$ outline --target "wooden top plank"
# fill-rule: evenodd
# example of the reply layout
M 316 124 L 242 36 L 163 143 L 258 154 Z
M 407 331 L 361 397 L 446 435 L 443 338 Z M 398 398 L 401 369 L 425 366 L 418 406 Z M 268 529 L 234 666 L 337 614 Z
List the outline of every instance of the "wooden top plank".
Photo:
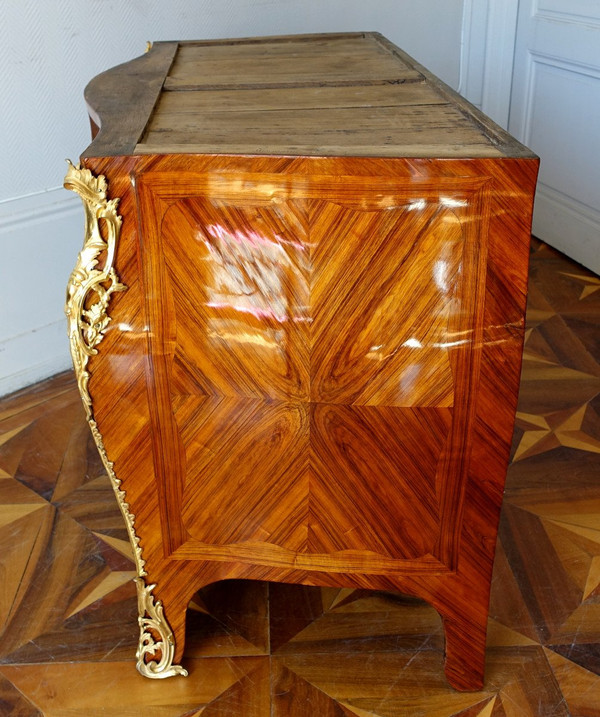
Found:
M 163 92 L 151 122 L 152 126 L 171 118 L 182 117 L 189 114 L 196 115 L 212 111 L 231 112 L 334 108 L 351 107 L 399 107 L 403 105 L 416 106 L 439 104 L 449 104 L 448 100 L 430 88 L 425 82 L 406 85 L 383 84 L 315 87 L 269 88 L 206 90 L 179 92 Z
M 90 117 L 99 130 L 91 145 L 82 153 L 81 157 L 125 155 L 133 153 L 136 145 L 143 133 L 149 118 L 162 90 L 163 84 L 178 49 L 178 43 L 162 43 L 153 48 L 152 52 L 111 69 L 97 76 L 86 86 L 84 94 Z
M 276 146 L 281 149 L 298 147 L 292 153 L 320 153 L 325 146 L 331 151 L 333 145 L 344 155 L 358 152 L 368 155 L 385 152 L 386 156 L 406 156 L 406 147 L 414 148 L 422 145 L 425 156 L 436 156 L 445 151 L 455 153 L 457 147 L 477 146 L 479 150 L 490 145 L 482 140 L 481 132 L 465 117 L 449 104 L 406 106 L 400 114 L 397 107 L 358 107 L 255 111 L 189 113 L 178 115 L 166 115 L 156 114 L 143 143 L 139 144 L 135 152 L 142 152 L 145 144 L 154 147 L 190 144 L 207 148 L 229 145 L 234 141 L 249 153 L 268 154 Z M 306 144 L 309 136 L 312 144 Z M 302 145 L 296 145 L 300 137 Z
M 326 83 L 331 86 L 340 83 L 383 82 L 400 82 L 421 80 L 421 75 L 378 45 L 363 37 L 344 42 L 339 41 L 307 43 L 266 43 L 262 45 L 237 45 L 229 47 L 229 52 L 215 56 L 215 46 L 206 47 L 181 45 L 165 84 L 165 89 L 198 88 L 209 86 L 235 87 L 293 85 Z
M 402 157 L 413 158 L 417 157 L 430 158 L 438 157 L 463 159 L 467 158 L 497 158 L 506 156 L 501 150 L 493 147 L 486 143 L 464 145 L 446 143 L 440 152 L 440 144 L 426 145 L 421 142 L 412 145 L 404 144 L 400 153 L 396 147 L 386 147 L 378 146 L 376 153 L 367 139 L 363 145 L 354 143 L 350 152 L 347 144 L 328 144 L 325 153 L 322 144 L 296 146 L 289 141 L 281 142 L 276 136 L 261 144 L 251 147 L 245 142 L 237 142 L 232 141 L 228 143 L 227 154 L 234 155 L 258 155 L 318 157 L 326 156 L 335 157 L 368 157 L 395 158 Z M 185 143 L 169 142 L 167 138 L 161 138 L 159 145 L 148 142 L 137 145 L 135 155 L 194 154 L 215 154 L 215 144 L 203 141 L 185 141 Z
M 368 40 L 365 33 L 349 33 L 339 35 L 329 34 L 280 36 L 270 37 L 207 41 L 186 41 L 181 43 L 182 57 L 190 59 L 209 59 L 254 58 L 263 56 L 296 57 L 314 57 L 318 55 L 345 55 L 355 52 L 361 48 L 371 56 L 375 53 L 385 56 L 388 52 L 381 46 L 375 49 Z
M 85 90 L 92 118 L 102 130 L 83 156 L 183 153 L 296 155 L 307 156 L 460 157 L 534 156 L 529 151 L 399 49 L 374 32 L 330 35 L 292 36 L 156 44 L 147 55 L 96 77 Z

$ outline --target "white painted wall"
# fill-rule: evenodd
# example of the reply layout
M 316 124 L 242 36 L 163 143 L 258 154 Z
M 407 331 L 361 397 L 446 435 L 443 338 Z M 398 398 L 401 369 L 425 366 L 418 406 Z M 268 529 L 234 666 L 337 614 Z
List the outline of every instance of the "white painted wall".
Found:
M 463 0 L 218 0 L 2 0 L 0 28 L 0 396 L 70 366 L 63 313 L 64 288 L 82 240 L 83 215 L 78 198 L 62 189 L 66 156 L 74 160 L 89 142 L 89 129 L 82 92 L 87 81 L 103 70 L 142 54 L 147 40 L 196 39 L 294 33 L 374 30 L 382 33 L 455 88 L 459 82 Z
M 462 50 L 459 92 L 506 130 L 508 126 L 514 56 L 514 52 L 519 0 L 464 0 Z

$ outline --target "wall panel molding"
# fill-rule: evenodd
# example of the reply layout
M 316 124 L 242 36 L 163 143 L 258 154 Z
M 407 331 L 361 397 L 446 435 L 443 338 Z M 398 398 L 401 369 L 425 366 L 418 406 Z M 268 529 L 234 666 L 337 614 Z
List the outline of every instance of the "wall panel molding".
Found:
M 521 0 L 510 124 L 510 131 L 540 155 L 541 162 L 532 233 L 596 272 L 600 272 L 600 187 L 597 157 L 600 153 L 600 137 L 595 120 L 600 108 L 600 4 L 596 0 Z
M 600 25 L 600 7 L 597 0 L 570 0 L 570 6 L 568 11 L 565 12 L 563 0 L 536 0 L 534 8 L 534 16 L 539 19 L 557 20 L 596 26 Z

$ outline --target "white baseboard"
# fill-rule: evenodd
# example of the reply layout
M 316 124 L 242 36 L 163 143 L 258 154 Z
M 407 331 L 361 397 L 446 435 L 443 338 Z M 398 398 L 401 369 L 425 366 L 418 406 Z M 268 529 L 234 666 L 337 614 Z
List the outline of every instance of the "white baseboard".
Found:
M 545 186 L 540 184 L 537 191 L 532 234 L 539 237 L 552 246 L 596 273 L 600 275 L 600 213 Z M 575 235 L 578 239 L 576 244 L 572 241 Z
M 13 337 L 0 343 L 0 396 L 10 393 L 72 367 L 71 359 L 68 346 L 66 319 L 47 326 Z

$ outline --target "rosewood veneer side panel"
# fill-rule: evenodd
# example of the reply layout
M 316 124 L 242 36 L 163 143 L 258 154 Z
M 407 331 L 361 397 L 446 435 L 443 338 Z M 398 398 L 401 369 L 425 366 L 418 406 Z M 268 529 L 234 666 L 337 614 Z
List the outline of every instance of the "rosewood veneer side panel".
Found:
M 134 522 L 141 555 L 140 610 L 142 672 L 168 670 L 184 656 L 186 607 L 196 590 L 213 582 L 234 578 L 404 592 L 427 600 L 442 616 L 446 639 L 446 675 L 456 689 L 478 689 L 482 684 L 490 579 L 518 388 L 532 203 L 538 159 L 383 38 L 373 33 L 157 44 L 146 57 L 114 69 L 91 83 L 86 94 L 98 135 L 83 158 L 84 166 L 107 178 L 109 197 L 119 197 L 123 223 L 114 265 L 123 286 L 110 299 L 110 316 L 100 350 L 88 359 L 93 416 Z M 115 96 L 132 82 L 139 84 L 126 120 Z M 344 60 L 350 51 L 361 72 Z
M 456 686 L 472 686 L 472 676 L 458 674 L 463 655 L 458 648 L 466 634 L 483 649 L 489 579 L 512 417 L 510 407 L 504 411 L 492 410 L 499 387 L 514 392 L 519 368 L 502 376 L 497 367 L 518 357 L 522 335 L 520 320 L 525 286 L 527 251 L 528 194 L 514 184 L 531 182 L 536 163 L 518 163 L 522 176 L 509 180 L 516 167 L 494 177 L 495 164 L 486 166 L 448 163 L 397 162 L 396 176 L 410 175 L 417 167 L 424 178 L 431 174 L 433 165 L 442 180 L 469 174 L 485 185 L 491 182 L 497 194 L 477 206 L 501 218 L 469 217 L 470 228 L 488 227 L 486 298 L 472 299 L 474 310 L 485 311 L 476 337 L 460 338 L 481 354 L 481 370 L 475 407 L 475 441 L 467 484 L 458 479 L 448 499 L 446 530 L 463 525 L 448 554 L 459 556 L 453 572 L 433 575 L 426 563 L 409 565 L 379 567 L 387 577 L 371 570 L 361 576 L 364 560 L 349 561 L 345 570 L 330 563 L 337 576 L 328 575 L 322 562 L 318 572 L 311 571 L 310 552 L 303 561 L 304 571 L 292 569 L 305 549 L 296 549 L 294 561 L 282 560 L 249 546 L 191 548 L 179 558 L 167 556 L 177 544 L 165 540 L 174 525 L 181 545 L 191 538 L 181 524 L 180 513 L 164 506 L 174 505 L 173 494 L 178 481 L 183 495 L 185 458 L 177 425 L 170 424 L 171 459 L 164 462 L 164 432 L 156 424 L 172 414 L 172 406 L 193 415 L 192 394 L 181 394 L 182 386 L 173 379 L 177 343 L 171 326 L 179 299 L 167 299 L 155 287 L 147 285 L 154 280 L 149 271 L 163 271 L 163 262 L 147 256 L 149 235 L 144 230 L 138 245 L 136 208 L 133 201 L 132 176 L 137 187 L 143 187 L 142 177 L 160 176 L 168 194 L 190 195 L 189 185 L 176 192 L 168 179 L 171 171 L 190 169 L 190 158 L 156 159 L 87 162 L 95 172 L 103 172 L 122 197 L 120 210 L 125 220 L 118 257 L 119 268 L 128 291 L 114 300 L 112 329 L 107 333 L 105 351 L 93 358 L 91 390 L 98 424 L 134 515 L 148 574 L 176 635 L 177 661 L 182 654 L 185 610 L 193 593 L 204 584 L 227 578 L 246 577 L 339 586 L 402 590 L 428 599 L 445 618 L 451 669 L 448 677 Z M 284 169 L 286 178 L 295 172 L 301 177 L 309 176 L 311 170 L 338 175 L 342 168 L 333 161 L 293 161 L 233 158 L 203 159 L 197 164 L 204 173 L 237 176 L 242 169 Z M 345 172 L 351 163 L 354 172 L 387 173 L 389 162 L 345 160 Z M 166 333 L 158 350 L 151 323 L 166 320 Z M 205 385 L 194 384 L 198 403 L 211 401 Z M 508 283 L 517 291 L 513 299 L 503 299 Z M 144 217 L 151 216 L 151 209 L 141 201 Z M 475 234 L 478 245 L 486 245 L 485 237 Z M 447 403 L 442 394 L 436 400 L 443 405 Z M 515 320 L 499 324 L 507 315 Z M 168 383 L 161 388 L 155 384 L 162 380 Z M 168 202 L 160 210 L 166 215 Z
M 157 269 L 157 275 L 150 278 L 150 282 L 155 282 L 149 287 L 149 295 L 156 297 L 150 302 L 150 314 L 147 316 L 152 329 L 153 340 L 158 341 L 156 349 L 151 352 L 158 357 L 154 361 L 161 362 L 161 386 L 157 388 L 156 394 L 165 396 L 167 402 L 163 411 L 163 422 L 169 426 L 166 430 L 172 431 L 174 436 L 178 432 L 172 418 L 174 412 L 167 397 L 169 393 L 173 397 L 181 389 L 197 393 L 195 419 L 200 421 L 200 425 L 204 425 L 201 416 L 203 411 L 209 417 L 213 411 L 213 402 L 208 400 L 211 396 L 215 399 L 229 397 L 230 401 L 243 398 L 249 408 L 251 405 L 248 401 L 253 398 L 258 401 L 265 398 L 264 391 L 274 391 L 273 398 L 278 398 L 286 401 L 295 401 L 293 393 L 279 395 L 276 382 L 270 382 L 270 388 L 262 387 L 252 376 L 260 376 L 269 364 L 261 363 L 266 355 L 257 351 L 255 347 L 258 345 L 261 351 L 270 340 L 275 355 L 287 344 L 283 338 L 287 330 L 286 326 L 297 320 L 302 326 L 303 316 L 290 315 L 278 317 L 265 311 L 265 306 L 257 313 L 260 306 L 253 307 L 252 302 L 260 304 L 266 297 L 260 297 L 261 286 L 247 287 L 247 294 L 244 294 L 244 283 L 235 287 L 233 295 L 225 297 L 226 300 L 222 305 L 214 297 L 223 293 L 222 265 L 225 238 L 230 244 L 226 250 L 231 255 L 238 242 L 258 241 L 256 231 L 261 222 L 256 223 L 253 228 L 244 229 L 241 223 L 240 228 L 231 224 L 227 227 L 218 224 L 218 217 L 205 217 L 204 224 L 199 224 L 188 233 L 188 252 L 174 251 L 173 256 L 187 257 L 181 265 L 176 281 L 169 281 L 166 268 L 169 266 L 169 259 L 163 266 L 162 261 Z M 379 363 L 382 392 L 369 395 L 359 391 L 358 394 L 345 397 L 341 394 L 332 401 L 342 405 L 366 405 L 362 412 L 364 422 L 369 414 L 367 406 L 372 406 L 371 412 L 376 415 L 376 407 L 379 405 L 390 405 L 390 409 L 394 404 L 419 406 L 424 402 L 428 405 L 432 414 L 436 408 L 434 403 L 441 402 L 438 407 L 448 406 L 449 396 L 437 398 L 430 387 L 434 383 L 433 374 L 427 372 L 423 366 L 424 358 L 422 356 L 414 366 L 419 372 L 422 367 L 424 375 L 418 382 L 413 369 L 410 368 L 414 364 L 413 357 L 418 355 L 419 351 L 415 352 L 415 342 L 418 349 L 421 346 L 420 341 L 412 335 L 413 325 L 417 319 L 408 317 L 408 325 L 394 328 L 394 334 L 389 336 L 390 327 L 376 318 L 383 308 L 377 304 L 388 301 L 389 288 L 377 275 L 381 273 L 376 264 L 369 269 L 365 278 L 359 270 L 354 281 L 349 273 L 348 259 L 343 259 L 343 251 L 349 251 L 343 248 L 348 238 L 342 235 L 338 245 L 335 245 L 329 250 L 331 256 L 330 262 L 335 264 L 336 252 L 342 252 L 342 259 L 339 265 L 342 273 L 346 270 L 349 287 L 354 286 L 356 297 L 362 293 L 365 298 L 369 289 L 373 289 L 373 280 L 375 280 L 375 291 L 381 295 L 377 298 L 372 309 L 366 309 L 369 315 L 373 314 L 374 327 L 369 330 L 373 334 L 366 344 L 377 344 L 379 340 L 376 336 L 379 335 L 382 341 L 392 340 L 392 348 L 387 352 L 393 354 L 400 351 L 405 357 L 402 361 L 389 362 L 381 355 L 384 361 Z M 176 173 L 150 173 L 141 174 L 136 181 L 142 195 L 144 210 L 141 214 L 146 217 L 144 232 L 147 242 L 152 242 L 152 247 L 148 250 L 148 259 L 144 262 L 147 267 L 152 264 L 152 256 L 162 257 L 169 256 L 170 249 L 159 234 L 161 229 L 168 225 L 164 218 L 170 215 L 175 205 L 171 204 L 168 209 L 169 202 L 181 201 L 183 197 L 187 203 L 190 191 L 207 192 L 207 187 L 216 186 L 217 180 L 209 176 L 191 175 L 183 177 Z M 393 200 L 402 206 L 408 207 L 406 217 L 400 214 L 401 220 L 405 225 L 412 215 L 417 215 L 415 227 L 420 226 L 424 238 L 423 241 L 430 242 L 432 246 L 438 236 L 444 252 L 447 251 L 444 232 L 449 233 L 445 227 L 452 216 L 437 206 L 439 190 L 425 184 L 415 188 L 408 184 L 391 185 L 388 182 L 381 192 L 396 192 L 397 195 Z M 424 266 L 415 263 L 415 257 L 421 256 L 421 249 L 418 252 L 410 238 L 410 223 L 401 230 L 394 229 L 394 222 L 386 230 L 392 234 L 387 238 L 384 232 L 382 237 L 367 235 L 360 228 L 360 224 L 352 229 L 356 237 L 365 238 L 364 253 L 366 258 L 360 260 L 366 268 L 370 265 L 369 252 L 380 252 L 378 242 L 383 242 L 382 246 L 388 245 L 380 262 L 384 260 L 386 251 L 394 267 L 394 261 L 405 268 L 414 264 L 411 279 L 407 278 L 406 281 L 415 281 L 417 277 L 424 275 Z M 351 337 L 353 331 L 365 334 L 363 311 L 354 297 L 351 302 L 345 299 L 341 289 L 323 291 L 319 288 L 314 269 L 311 280 L 313 297 L 318 297 L 321 290 L 321 294 L 327 296 L 341 296 L 340 300 L 346 304 L 347 319 L 356 324 L 356 329 L 350 326 L 328 326 L 329 320 L 324 320 L 325 335 L 322 329 L 315 329 L 319 316 L 324 313 L 318 307 L 311 309 L 317 313 L 307 319 L 311 324 L 312 360 L 313 367 L 323 362 L 317 353 L 327 340 L 331 341 L 332 337 L 350 334 Z M 250 189 L 240 195 L 239 190 L 234 190 L 235 196 L 229 196 L 229 208 L 227 212 L 243 222 L 243 215 L 236 215 L 235 205 L 242 201 L 247 204 L 260 203 L 260 198 L 252 199 L 252 192 L 261 195 L 260 181 L 256 173 L 234 174 L 227 180 L 223 174 L 219 175 L 218 182 L 223 186 L 218 191 L 213 188 L 214 193 L 212 201 L 218 205 L 226 200 L 222 198 L 231 195 L 231 187 L 235 188 L 239 184 L 241 176 Z M 423 228 L 423 220 L 418 217 L 419 211 L 416 210 L 422 206 L 418 203 L 425 201 L 422 198 L 423 191 L 436 199 L 429 209 L 431 217 L 439 215 L 441 228 L 430 232 Z M 467 309 L 467 300 L 459 311 L 450 311 L 450 315 L 446 319 L 450 333 L 460 330 L 460 321 L 470 321 L 474 314 L 472 309 Z M 287 354 L 288 365 L 292 367 L 299 358 L 302 365 L 306 362 L 306 336 L 301 337 L 299 344 L 293 341 Z M 427 328 L 420 338 L 427 342 L 429 339 L 433 346 L 438 346 L 437 352 L 442 356 L 442 362 L 447 361 L 446 374 L 451 383 L 451 365 L 455 359 L 443 358 L 444 347 L 450 343 L 447 336 L 440 334 L 437 343 L 431 337 L 427 337 Z M 201 280 L 199 283 L 199 273 L 202 270 L 202 262 L 212 267 L 211 271 L 218 271 L 221 284 L 217 292 L 214 285 L 214 276 L 205 288 Z M 180 490 L 177 486 L 186 480 L 181 474 L 176 483 L 169 492 L 169 500 L 175 506 L 171 514 L 173 520 L 178 520 L 181 509 L 175 494 Z M 243 254 L 254 251 L 255 272 L 263 270 L 262 281 L 269 282 L 269 275 L 258 259 L 260 252 L 249 244 L 246 248 L 237 246 L 237 250 Z M 247 281 L 248 277 L 242 278 L 244 270 L 239 258 L 236 260 L 230 257 L 230 267 L 237 266 L 235 272 L 232 269 L 232 278 L 229 281 Z M 314 193 L 316 197 L 323 194 L 325 185 L 321 188 L 316 177 L 309 178 L 308 189 L 302 189 L 300 181 L 300 192 Z M 266 286 L 268 300 L 268 291 L 280 291 L 284 285 L 287 299 L 290 287 L 287 278 L 282 283 L 274 274 L 270 277 L 277 285 Z M 448 303 L 444 311 L 449 312 L 452 303 L 452 276 L 438 277 L 438 282 L 448 281 L 449 285 L 444 290 L 448 295 Z M 362 350 L 375 355 L 366 358 L 367 363 L 379 358 L 377 355 L 378 347 L 364 344 L 364 339 L 361 339 L 364 347 L 357 350 L 360 353 Z M 446 190 L 463 193 L 465 180 L 450 181 Z M 294 193 L 294 176 L 288 172 L 283 180 L 282 191 L 285 192 L 286 182 Z M 213 261 L 201 246 L 208 242 L 219 256 Z M 269 337 L 278 323 L 281 336 L 279 344 L 275 344 Z M 218 385 L 208 377 L 215 372 L 214 366 L 219 366 L 221 371 L 220 383 Z M 388 285 L 392 279 L 399 288 L 402 285 L 403 275 L 402 271 L 394 279 L 393 271 L 387 281 Z M 311 228 L 311 247 L 318 246 L 318 233 L 315 227 Z M 270 189 L 275 179 L 268 178 L 277 176 L 268 174 L 263 175 L 262 183 Z M 382 214 L 381 208 L 373 204 L 367 216 L 377 217 Z M 363 370 L 359 364 L 354 382 L 360 381 L 366 386 L 369 385 L 366 379 L 360 375 Z M 421 384 L 412 397 L 406 393 L 409 380 L 411 384 Z M 187 352 L 187 361 L 178 360 L 174 353 L 179 349 Z M 450 222 L 450 232 L 451 242 L 455 241 L 453 227 L 458 227 L 458 220 Z M 220 358 L 215 361 L 210 360 L 211 352 L 219 346 Z M 193 305 L 200 312 L 197 319 L 190 318 L 189 312 Z M 426 293 L 427 287 L 435 286 L 432 280 L 424 283 L 420 293 Z M 186 380 L 180 377 L 185 370 L 184 363 L 192 374 Z M 210 301 L 206 301 L 206 294 L 200 295 L 197 293 L 211 290 L 213 297 Z M 180 226 L 177 232 L 172 232 L 180 237 L 185 236 L 184 224 Z M 163 304 L 175 313 L 165 319 Z M 321 382 L 317 374 L 311 379 L 311 385 L 319 386 Z M 395 314 L 401 306 L 400 294 L 396 291 L 395 304 L 398 306 Z M 219 226 L 223 236 L 216 235 L 209 240 L 211 232 L 215 234 L 215 227 Z M 456 357 L 469 353 L 454 349 L 450 354 Z M 220 336 L 214 334 L 214 324 L 220 325 L 222 331 Z M 351 214 L 349 224 L 348 217 L 344 218 L 348 226 L 353 227 L 355 219 Z M 275 307 L 283 300 L 278 296 L 271 297 Z M 323 401 L 318 394 L 311 398 L 315 404 Z M 446 481 L 441 476 L 437 487 L 443 489 Z M 157 444 L 157 453 L 165 453 L 161 443 Z M 346 203 L 354 200 L 346 196 L 338 201 Z M 171 467 L 177 463 L 177 456 L 168 461 Z M 385 396 L 396 384 L 395 395 Z M 423 311 L 427 309 L 427 298 L 422 299 Z M 196 268 L 194 256 L 200 257 L 200 263 Z M 473 270 L 464 265 L 464 272 L 470 274 Z M 399 341 L 405 343 L 403 348 L 398 344 L 394 350 L 393 345 Z M 467 194 L 468 197 L 473 191 L 468 182 Z M 189 403 L 189 400 L 183 396 L 177 401 Z M 457 203 L 468 204 L 467 200 L 455 200 Z M 361 182 L 355 182 L 359 192 L 361 191 Z M 165 302 L 158 298 L 165 291 Z M 175 470 L 181 473 L 186 469 L 181 466 Z M 177 302 L 173 298 L 174 293 L 181 297 Z M 460 449 L 453 449 L 455 456 L 460 454 Z M 345 184 L 352 184 L 352 178 L 348 177 Z M 364 199 L 358 198 L 354 201 L 364 204 Z M 177 304 L 181 304 L 182 310 L 177 313 Z M 332 377 L 336 373 L 336 369 L 329 370 Z M 418 423 L 412 430 L 419 432 Z M 466 391 L 461 389 L 461 396 L 466 396 Z M 393 213 L 387 212 L 388 222 Z M 472 217 L 466 226 L 473 225 Z M 218 490 L 218 480 L 213 489 Z M 374 246 L 367 250 L 369 242 Z M 257 366 L 263 366 L 257 374 Z M 356 353 L 357 348 L 348 349 Z M 349 544 L 345 546 L 345 550 L 351 548 Z M 278 241 L 285 241 L 278 235 Z M 285 277 L 288 277 L 287 270 L 284 270 Z M 435 299 L 428 309 L 435 305 Z M 220 219 L 227 224 L 224 216 Z M 182 320 L 189 327 L 187 328 L 182 324 Z M 214 490 L 205 491 L 210 495 Z M 371 381 L 372 385 L 376 385 L 377 381 Z M 424 323 L 430 326 L 431 320 Z M 174 340 L 175 335 L 179 336 L 177 341 Z M 283 216 L 282 209 L 277 211 Z M 255 188 L 252 182 L 258 182 Z M 479 180 L 474 180 L 478 187 Z M 437 320 L 434 315 L 433 325 Z M 427 355 L 427 348 L 422 352 Z M 316 423 L 313 430 L 316 430 L 318 426 Z M 365 546 L 359 541 L 363 550 Z M 461 252 L 464 254 L 461 241 Z M 404 389 L 401 386 L 403 381 L 405 385 Z M 465 288 L 463 293 L 468 296 Z M 400 332 L 399 338 L 395 332 Z M 246 523 L 251 519 L 246 517 Z M 407 256 L 402 257 L 403 251 Z M 431 395 L 427 398 L 428 390 Z M 474 244 L 474 237 L 470 244 Z M 186 276 L 193 277 L 193 281 Z M 237 344 L 234 336 L 237 335 Z M 469 371 L 465 369 L 468 377 Z M 462 401 L 467 402 L 466 397 Z M 339 498 L 342 499 L 342 491 Z M 460 427 L 463 420 L 461 417 Z M 413 413 L 418 410 L 414 408 Z M 422 331 L 422 327 L 417 328 Z

